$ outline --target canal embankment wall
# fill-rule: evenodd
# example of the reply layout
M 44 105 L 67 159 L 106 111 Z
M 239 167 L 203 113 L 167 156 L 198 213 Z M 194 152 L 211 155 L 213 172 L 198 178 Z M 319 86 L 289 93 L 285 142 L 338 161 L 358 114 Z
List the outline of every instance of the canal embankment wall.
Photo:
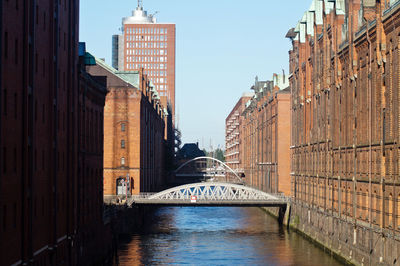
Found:
M 313 208 L 302 202 L 292 202 L 286 209 L 282 217 L 282 209 L 278 208 L 262 208 L 268 213 L 278 219 L 282 219 L 281 223 L 300 234 L 343 263 L 353 265 L 400 265 L 400 240 L 393 234 L 389 231 L 379 228 L 364 222 L 337 216 L 335 214 L 326 212 L 323 210 Z
M 138 232 L 151 224 L 148 224 L 149 219 L 157 208 L 153 207 L 129 207 L 125 204 L 117 204 L 112 201 L 108 201 L 104 206 L 103 220 L 106 229 L 104 233 L 110 236 L 106 241 L 108 245 L 107 254 L 100 264 L 107 265 L 111 265 L 117 256 L 118 247 L 121 240 L 132 235 L 133 233 Z
M 119 205 L 107 205 L 110 210 L 108 215 L 108 219 L 111 226 L 113 235 L 115 236 L 126 235 L 130 235 L 135 232 L 141 230 L 146 226 L 148 226 L 147 222 L 150 220 L 146 218 L 153 216 L 152 215 L 157 208 L 158 207 L 139 206 L 141 207 L 130 207 L 125 204 Z

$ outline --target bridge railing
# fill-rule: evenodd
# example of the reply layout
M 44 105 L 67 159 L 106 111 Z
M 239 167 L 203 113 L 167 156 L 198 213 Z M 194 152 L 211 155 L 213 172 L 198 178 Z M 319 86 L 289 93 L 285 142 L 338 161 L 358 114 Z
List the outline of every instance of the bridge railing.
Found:
M 158 194 L 155 192 L 152 192 L 148 193 L 141 193 L 137 195 L 133 195 L 129 198 L 136 199 L 146 199 L 153 195 Z
M 134 195 L 128 196 L 128 205 L 130 202 L 134 202 L 137 199 L 149 199 L 149 198 L 158 193 L 152 192 L 154 193 L 141 193 L 137 195 Z M 275 196 L 279 201 L 288 202 L 292 201 L 291 200 L 291 197 L 286 196 L 282 193 L 270 193 L 271 196 Z M 181 200 L 189 200 L 191 199 L 191 195 L 189 194 L 185 195 L 184 194 L 184 198 L 181 198 Z M 239 201 L 252 201 L 252 199 L 242 199 Z M 203 197 L 202 196 L 198 196 L 197 200 L 202 200 Z M 222 199 L 218 199 L 218 201 L 225 201 Z M 226 199 L 226 201 L 231 201 L 231 199 Z

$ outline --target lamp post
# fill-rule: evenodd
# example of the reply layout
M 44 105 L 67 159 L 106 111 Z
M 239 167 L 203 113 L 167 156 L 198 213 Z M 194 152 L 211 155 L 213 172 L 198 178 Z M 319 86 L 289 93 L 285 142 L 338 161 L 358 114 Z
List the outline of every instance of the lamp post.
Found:
M 126 178 L 126 201 L 128 198 L 128 194 L 129 180 L 129 173 L 127 173 Z

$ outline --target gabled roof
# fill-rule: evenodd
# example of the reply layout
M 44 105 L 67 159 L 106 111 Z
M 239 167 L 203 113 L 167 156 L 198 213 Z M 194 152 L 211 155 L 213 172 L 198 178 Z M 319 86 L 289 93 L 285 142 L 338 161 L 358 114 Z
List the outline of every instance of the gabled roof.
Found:
M 125 82 L 128 83 L 137 88 L 139 88 L 139 76 L 140 76 L 138 71 L 119 71 L 105 63 L 103 60 L 96 57 L 95 56 L 96 62 L 96 64 L 100 65 L 102 67 L 109 72 L 115 75 L 121 79 Z
M 203 151 L 199 149 L 198 145 L 195 143 L 187 143 L 183 145 L 183 146 L 178 152 L 177 156 L 178 158 L 191 159 L 198 157 L 206 156 L 205 155 Z

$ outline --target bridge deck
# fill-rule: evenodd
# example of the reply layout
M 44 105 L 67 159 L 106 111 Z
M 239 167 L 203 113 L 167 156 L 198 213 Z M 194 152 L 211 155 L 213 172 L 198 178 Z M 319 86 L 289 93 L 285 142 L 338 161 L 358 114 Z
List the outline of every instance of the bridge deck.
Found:
M 200 173 L 188 174 L 182 173 L 184 174 L 175 174 L 176 177 L 215 177 L 213 176 L 218 177 L 226 177 L 226 175 L 222 174 L 216 174 Z
M 198 206 L 204 206 L 227 207 L 277 207 L 284 206 L 288 203 L 285 201 L 280 201 L 282 200 L 274 201 L 269 200 L 263 201 L 258 201 L 260 200 L 254 201 L 250 200 L 246 201 L 234 200 L 225 201 L 205 200 L 197 200 L 196 202 L 192 202 L 189 200 L 170 200 L 148 199 L 136 199 L 131 203 L 134 205 L 144 205 L 167 206 L 185 206 L 189 207 Z
M 263 206 L 267 207 L 282 206 L 286 205 L 291 199 L 281 194 L 271 194 L 238 184 L 222 182 L 202 182 L 183 185 L 165 190 L 158 193 L 144 193 L 133 196 L 128 200 L 128 206 L 135 205 L 184 206 L 240 206 L 244 207 L 251 206 Z

